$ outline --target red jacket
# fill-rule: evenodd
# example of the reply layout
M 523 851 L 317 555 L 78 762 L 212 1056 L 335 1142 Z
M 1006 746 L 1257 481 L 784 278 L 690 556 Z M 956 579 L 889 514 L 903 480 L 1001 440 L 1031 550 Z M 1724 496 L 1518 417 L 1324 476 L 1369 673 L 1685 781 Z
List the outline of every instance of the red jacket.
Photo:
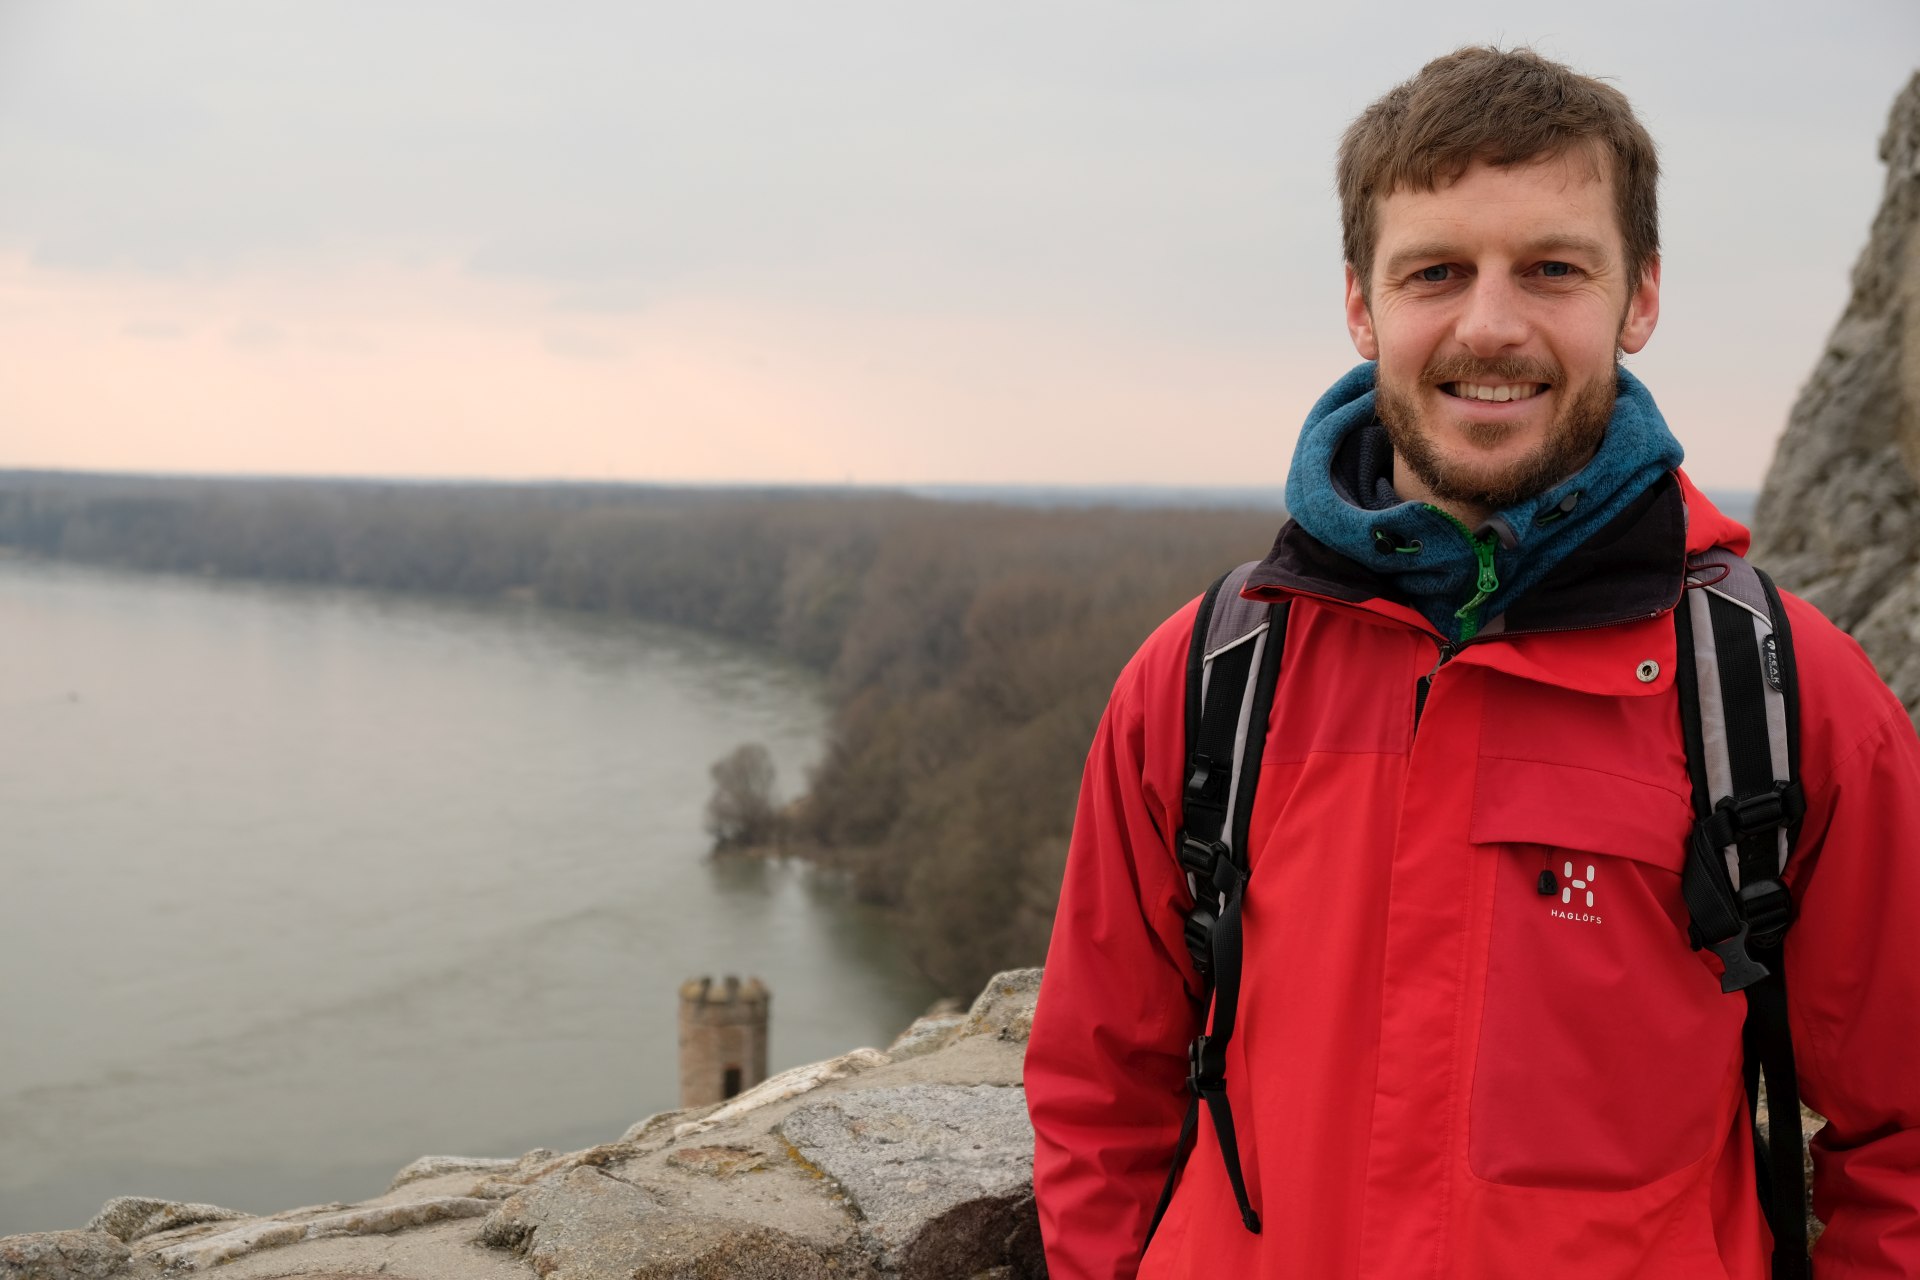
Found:
M 1720 993 L 1716 959 L 1688 948 L 1679 872 L 1692 815 L 1673 675 L 1684 553 L 1719 545 L 1744 552 L 1748 536 L 1682 480 L 1628 512 L 1507 612 L 1505 631 L 1474 641 L 1436 671 L 1439 637 L 1412 609 L 1376 595 L 1363 570 L 1288 527 L 1246 594 L 1295 600 L 1250 831 L 1243 988 L 1226 1073 L 1250 1195 L 1266 1226 L 1258 1236 L 1242 1228 L 1207 1118 L 1168 1212 L 1144 1259 L 1140 1249 L 1187 1104 L 1185 1051 L 1203 1011 L 1181 930 L 1190 901 L 1172 851 L 1183 771 L 1184 670 L 1194 605 L 1156 630 L 1121 675 L 1091 750 L 1026 1066 L 1041 1220 L 1053 1279 L 1279 1276 L 1291 1280 L 1543 1277 L 1760 1280 L 1769 1270 L 1741 1084 L 1743 998 Z M 1802 779 L 1810 805 L 1788 875 L 1800 912 L 1785 944 L 1793 1030 L 1803 1098 L 1829 1121 L 1814 1142 L 1819 1280 L 1920 1278 L 1920 746 L 1907 715 L 1854 643 L 1802 601 L 1788 597 L 1802 693 Z M 1572 913 L 1536 888 L 1540 870 L 1569 862 L 1587 873 L 1594 906 Z M 1434 675 L 1416 726 L 1415 685 Z

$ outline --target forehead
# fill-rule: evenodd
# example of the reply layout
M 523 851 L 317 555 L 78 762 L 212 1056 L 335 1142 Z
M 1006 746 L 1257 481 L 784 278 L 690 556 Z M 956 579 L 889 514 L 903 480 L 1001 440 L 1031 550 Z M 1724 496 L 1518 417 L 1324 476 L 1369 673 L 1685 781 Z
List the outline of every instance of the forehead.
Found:
M 1495 250 L 1570 238 L 1595 240 L 1616 255 L 1621 247 L 1609 168 L 1584 151 L 1557 155 L 1515 165 L 1497 166 L 1475 159 L 1459 176 L 1429 191 L 1400 187 L 1378 201 L 1376 255 L 1382 259 L 1418 242 L 1437 241 L 1467 249 Z

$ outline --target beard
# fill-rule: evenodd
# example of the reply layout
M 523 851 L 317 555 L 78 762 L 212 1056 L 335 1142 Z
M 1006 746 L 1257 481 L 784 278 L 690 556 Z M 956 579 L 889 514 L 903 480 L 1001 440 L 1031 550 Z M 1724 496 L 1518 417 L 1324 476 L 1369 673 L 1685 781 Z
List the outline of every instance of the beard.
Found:
M 1513 428 L 1498 424 L 1459 421 L 1449 424 L 1424 424 L 1414 398 L 1381 375 L 1376 386 L 1376 414 L 1387 431 L 1397 462 L 1406 467 L 1436 499 L 1494 512 L 1534 496 L 1577 472 L 1597 452 L 1610 422 L 1616 398 L 1616 379 L 1609 373 L 1577 391 L 1537 447 L 1523 457 L 1495 468 L 1447 457 L 1435 442 L 1438 431 L 1456 432 L 1470 447 L 1491 447 Z M 1458 357 L 1434 362 L 1420 373 L 1420 386 L 1435 387 L 1448 382 L 1535 382 L 1563 388 L 1563 371 L 1551 364 L 1517 358 L 1486 360 Z

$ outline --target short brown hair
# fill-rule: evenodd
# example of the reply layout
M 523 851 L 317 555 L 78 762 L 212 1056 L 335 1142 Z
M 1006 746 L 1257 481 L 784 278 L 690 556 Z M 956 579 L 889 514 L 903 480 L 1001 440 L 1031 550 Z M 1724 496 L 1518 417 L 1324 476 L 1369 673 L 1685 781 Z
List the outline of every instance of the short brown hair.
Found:
M 1621 91 L 1523 48 L 1466 47 L 1436 59 L 1368 107 L 1347 129 L 1340 144 L 1337 169 L 1345 256 L 1361 281 L 1363 296 L 1370 296 L 1379 200 L 1399 189 L 1433 191 L 1461 176 L 1475 159 L 1497 166 L 1522 164 L 1585 149 L 1596 158 L 1610 157 L 1617 217 L 1624 242 L 1629 288 L 1636 286 L 1659 252 L 1657 198 L 1658 165 L 1654 143 Z

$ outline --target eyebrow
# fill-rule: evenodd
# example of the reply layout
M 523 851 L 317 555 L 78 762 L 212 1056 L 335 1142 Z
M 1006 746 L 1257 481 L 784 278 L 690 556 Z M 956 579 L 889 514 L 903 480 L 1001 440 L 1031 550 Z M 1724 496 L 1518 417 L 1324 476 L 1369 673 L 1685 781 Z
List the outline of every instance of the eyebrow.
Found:
M 1589 237 L 1566 234 L 1552 234 L 1527 243 L 1522 254 L 1529 257 L 1561 253 L 1572 253 L 1607 263 L 1611 263 L 1611 256 L 1604 244 Z M 1404 273 L 1418 262 L 1442 262 L 1462 256 L 1462 252 L 1455 243 L 1444 241 L 1432 241 L 1413 245 L 1394 254 L 1386 261 L 1385 270 L 1390 277 Z

